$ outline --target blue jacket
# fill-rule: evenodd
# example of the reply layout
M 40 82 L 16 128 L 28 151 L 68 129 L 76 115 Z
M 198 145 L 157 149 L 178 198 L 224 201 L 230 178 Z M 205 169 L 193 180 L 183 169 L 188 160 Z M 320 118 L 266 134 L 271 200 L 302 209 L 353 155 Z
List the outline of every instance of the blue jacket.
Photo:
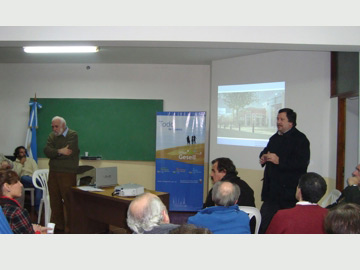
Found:
M 13 233 L 7 220 L 4 214 L 1 205 L 0 208 L 0 234 L 13 234 Z
M 194 216 L 188 217 L 188 223 L 193 224 L 200 227 L 208 228 L 214 234 L 250 234 L 250 230 L 249 219 L 248 214 L 238 209 L 238 205 L 228 206 L 229 207 L 221 206 L 215 206 L 206 208 L 201 210 Z

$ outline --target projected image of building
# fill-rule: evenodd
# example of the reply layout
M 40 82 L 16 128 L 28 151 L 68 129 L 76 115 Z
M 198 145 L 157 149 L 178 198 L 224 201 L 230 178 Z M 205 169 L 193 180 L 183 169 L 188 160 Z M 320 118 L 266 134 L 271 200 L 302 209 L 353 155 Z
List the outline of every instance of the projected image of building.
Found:
M 218 133 L 218 144 L 242 145 L 247 146 L 255 146 L 262 147 L 266 145 L 269 137 L 275 133 L 276 129 L 276 118 L 278 110 L 284 107 L 285 93 L 285 82 L 277 82 L 273 83 L 267 83 L 218 86 L 218 117 L 217 121 Z

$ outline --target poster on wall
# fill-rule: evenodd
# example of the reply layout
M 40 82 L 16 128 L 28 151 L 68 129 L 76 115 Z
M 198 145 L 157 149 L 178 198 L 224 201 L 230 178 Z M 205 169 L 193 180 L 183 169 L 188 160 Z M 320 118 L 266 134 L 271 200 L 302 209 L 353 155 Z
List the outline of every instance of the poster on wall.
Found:
M 201 210 L 203 203 L 204 165 L 204 157 L 206 132 L 205 125 L 205 112 L 158 112 L 156 120 L 156 191 L 169 192 L 170 196 L 169 211 L 196 211 Z

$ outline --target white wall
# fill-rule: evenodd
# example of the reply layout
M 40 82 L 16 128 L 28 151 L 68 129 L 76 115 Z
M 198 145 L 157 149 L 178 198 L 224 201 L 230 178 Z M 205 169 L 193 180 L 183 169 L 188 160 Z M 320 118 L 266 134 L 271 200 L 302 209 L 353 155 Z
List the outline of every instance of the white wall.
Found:
M 79 64 L 0 64 L 0 109 L 2 117 L 0 119 L 0 138 L 0 151 L 9 155 L 17 145 L 24 143 L 29 110 L 28 101 L 36 94 L 38 98 L 93 98 L 160 99 L 164 99 L 164 111 L 209 111 L 210 66 L 156 65 L 136 65 L 104 64 L 90 65 L 90 70 L 85 69 L 87 65 Z
M 104 64 L 90 65 L 89 71 L 84 64 L 0 64 L 0 127 L 0 152 L 7 154 L 12 154 L 15 147 L 24 144 L 28 120 L 29 108 L 28 101 L 36 94 L 38 98 L 105 98 L 128 99 L 164 99 L 164 111 L 205 111 L 207 115 L 207 135 L 209 132 L 210 66 L 156 65 L 136 65 Z M 149 189 L 155 189 L 155 162 L 113 161 L 80 161 L 81 165 L 90 165 L 97 167 L 118 166 L 118 184 L 124 184 L 130 181 L 140 184 Z M 48 159 L 39 159 L 39 168 L 48 168 Z M 207 163 L 208 144 L 206 147 L 206 153 L 205 158 Z M 69 127 L 75 130 L 77 127 Z
M 274 52 L 217 61 L 213 62 L 212 69 L 211 103 L 210 152 L 210 161 L 216 157 L 225 156 L 231 158 L 240 170 L 240 176 L 247 175 L 248 179 L 244 178 L 255 190 L 258 206 L 260 197 L 262 170 L 259 164 L 259 154 L 262 148 L 238 147 L 223 145 L 217 145 L 216 141 L 217 97 L 217 85 L 232 84 L 239 84 L 286 81 L 285 106 L 293 109 L 298 114 L 297 123 L 297 128 L 306 134 L 310 142 L 311 154 L 311 160 L 308 171 L 314 171 L 325 177 L 335 178 L 335 171 L 331 168 L 336 166 L 334 152 L 336 148 L 336 136 L 331 133 L 334 126 L 336 127 L 336 118 L 332 118 L 333 103 L 330 98 L 330 52 L 306 52 Z

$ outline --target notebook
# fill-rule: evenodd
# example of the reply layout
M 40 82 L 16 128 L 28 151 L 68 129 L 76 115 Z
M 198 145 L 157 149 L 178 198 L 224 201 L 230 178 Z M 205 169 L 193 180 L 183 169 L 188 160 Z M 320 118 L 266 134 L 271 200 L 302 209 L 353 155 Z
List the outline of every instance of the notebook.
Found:
M 117 176 L 117 167 L 105 167 L 101 168 L 96 168 L 95 173 L 95 187 L 98 188 L 118 185 Z

